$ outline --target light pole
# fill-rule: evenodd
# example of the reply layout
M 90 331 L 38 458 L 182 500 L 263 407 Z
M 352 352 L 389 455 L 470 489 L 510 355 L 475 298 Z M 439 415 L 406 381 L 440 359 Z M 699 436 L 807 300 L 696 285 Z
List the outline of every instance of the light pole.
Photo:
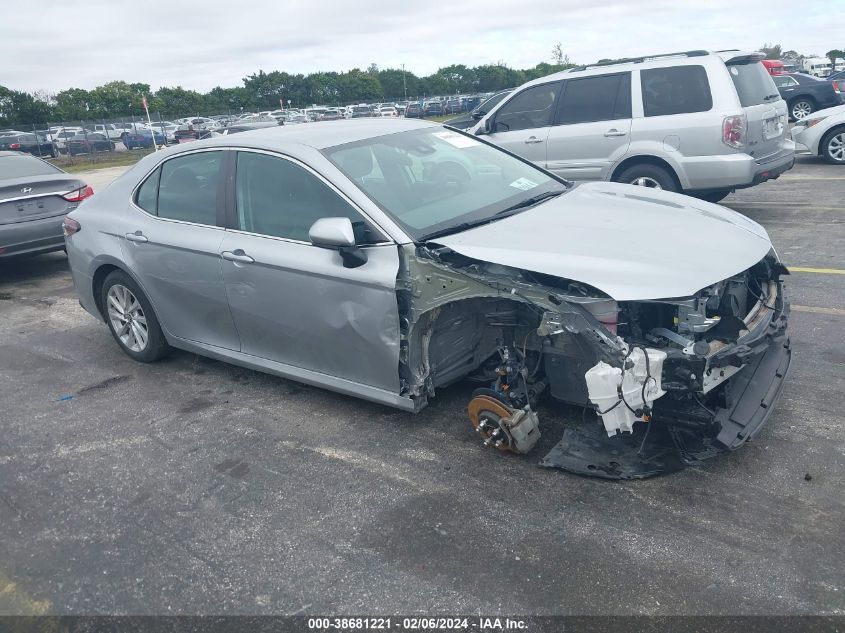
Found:
M 403 62 L 402 66 L 403 74 L 403 82 L 404 100 L 407 101 L 407 95 L 406 80 L 405 69 L 405 65 Z

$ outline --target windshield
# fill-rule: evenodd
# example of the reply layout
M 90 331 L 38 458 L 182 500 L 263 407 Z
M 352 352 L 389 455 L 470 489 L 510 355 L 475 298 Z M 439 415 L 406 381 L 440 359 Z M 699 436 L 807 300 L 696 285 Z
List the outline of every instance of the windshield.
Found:
M 754 63 L 729 65 L 728 69 L 738 94 L 742 107 L 749 107 L 763 104 L 779 98 L 779 93 L 770 75 L 761 62 Z
M 498 149 L 465 135 L 437 127 L 387 135 L 325 149 L 323 153 L 358 187 L 396 221 L 414 239 L 419 241 L 433 235 L 488 221 L 531 198 L 565 192 L 566 184 L 550 175 Z

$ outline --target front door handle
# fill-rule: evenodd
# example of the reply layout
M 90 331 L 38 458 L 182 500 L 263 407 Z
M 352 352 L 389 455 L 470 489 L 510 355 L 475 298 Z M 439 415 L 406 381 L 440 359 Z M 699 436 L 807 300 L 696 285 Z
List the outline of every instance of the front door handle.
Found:
M 605 138 L 606 137 L 621 137 L 626 135 L 626 132 L 617 130 L 618 129 L 612 128 L 604 133 Z
M 147 237 L 143 235 L 143 234 L 140 230 L 133 233 L 129 233 L 125 234 L 125 238 L 129 241 L 139 243 L 145 243 L 149 241 Z
M 242 249 L 237 249 L 234 251 L 225 251 L 221 252 L 221 256 L 224 260 L 241 263 L 254 263 L 255 259 L 247 255 L 246 255 Z
M 526 145 L 527 144 L 534 144 L 541 143 L 544 141 L 541 139 L 536 137 L 536 136 L 532 136 L 530 137 L 524 141 Z

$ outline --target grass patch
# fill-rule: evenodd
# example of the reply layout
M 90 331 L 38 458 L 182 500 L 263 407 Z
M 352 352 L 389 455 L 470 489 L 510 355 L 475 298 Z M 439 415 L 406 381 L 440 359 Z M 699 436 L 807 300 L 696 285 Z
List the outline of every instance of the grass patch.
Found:
M 146 156 L 154 151 L 144 149 L 122 152 L 108 152 L 90 155 L 86 155 L 70 158 L 64 155 L 60 158 L 50 161 L 54 164 L 65 171 L 70 173 L 79 172 L 108 167 L 127 166 L 133 165 L 145 156 Z
M 438 123 L 442 123 L 450 119 L 456 118 L 461 115 L 457 114 L 448 114 L 446 115 L 440 115 L 436 116 L 426 117 L 425 120 L 434 122 Z

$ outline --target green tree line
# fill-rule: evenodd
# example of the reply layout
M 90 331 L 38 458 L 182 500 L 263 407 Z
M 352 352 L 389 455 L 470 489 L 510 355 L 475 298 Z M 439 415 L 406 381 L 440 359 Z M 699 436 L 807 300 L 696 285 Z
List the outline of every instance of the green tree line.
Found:
M 0 127 L 36 125 L 52 122 L 117 118 L 144 115 L 142 97 L 147 97 L 150 110 L 166 118 L 206 114 L 220 114 L 280 108 L 280 99 L 296 108 L 313 104 L 340 105 L 378 100 L 394 100 L 460 93 L 489 92 L 517 86 L 523 83 L 573 66 L 568 59 L 557 58 L 553 64 L 541 63 L 530 69 L 513 69 L 502 63 L 471 67 L 461 64 L 449 65 L 424 78 L 396 68 L 380 69 L 374 64 L 365 70 L 355 69 L 344 72 L 318 72 L 305 75 L 279 71 L 265 72 L 261 70 L 244 78 L 242 86 L 226 88 L 218 87 L 203 93 L 181 87 L 162 87 L 153 92 L 148 84 L 113 81 L 90 90 L 69 88 L 53 95 L 23 92 L 0 86 Z

